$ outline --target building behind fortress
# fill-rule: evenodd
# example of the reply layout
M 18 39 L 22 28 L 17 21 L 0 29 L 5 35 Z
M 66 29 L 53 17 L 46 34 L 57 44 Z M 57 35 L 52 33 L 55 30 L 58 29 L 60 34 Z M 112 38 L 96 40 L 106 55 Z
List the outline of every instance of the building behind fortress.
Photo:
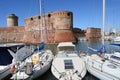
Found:
M 40 43 L 41 41 L 41 36 L 43 36 L 45 42 L 52 43 L 57 43 L 65 41 L 70 41 L 75 42 L 75 38 L 73 32 L 72 33 L 73 25 L 73 16 L 72 12 L 68 11 L 54 11 L 56 12 L 51 12 L 44 15 L 42 15 L 43 20 L 42 23 L 42 29 L 40 26 L 41 17 L 40 15 L 34 16 L 27 18 L 24 19 L 24 26 L 18 26 L 18 18 L 15 14 L 11 14 L 7 16 L 7 27 L 5 28 L 0 28 L 0 41 L 1 43 L 8 42 L 16 42 L 33 43 Z M 42 30 L 43 35 L 41 35 L 41 28 Z

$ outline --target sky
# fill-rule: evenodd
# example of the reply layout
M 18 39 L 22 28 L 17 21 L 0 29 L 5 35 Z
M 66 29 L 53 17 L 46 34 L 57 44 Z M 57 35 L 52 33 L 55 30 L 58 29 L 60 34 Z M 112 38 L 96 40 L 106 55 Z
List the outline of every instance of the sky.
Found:
M 81 28 L 83 30 L 87 29 L 89 27 L 102 28 L 102 0 L 43 0 L 42 3 L 42 13 L 46 13 L 56 11 L 63 10 L 67 10 L 73 12 L 73 26 L 76 27 Z M 24 26 L 24 19 L 31 16 L 39 15 L 40 13 L 40 7 L 39 0 L 1 0 L 0 3 L 0 27 L 5 27 L 7 26 L 6 17 L 10 14 L 14 14 L 19 17 L 18 22 L 19 26 Z M 106 0 L 106 8 L 105 31 L 108 31 L 114 29 L 117 31 L 120 31 L 120 0 Z

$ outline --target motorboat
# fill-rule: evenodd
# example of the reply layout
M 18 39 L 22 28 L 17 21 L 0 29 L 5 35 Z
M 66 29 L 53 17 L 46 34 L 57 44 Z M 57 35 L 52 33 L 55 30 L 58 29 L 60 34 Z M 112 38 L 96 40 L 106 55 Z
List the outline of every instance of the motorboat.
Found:
M 59 80 L 80 80 L 85 76 L 87 71 L 86 68 L 85 62 L 83 60 L 79 55 L 77 51 L 75 49 L 75 45 L 71 42 L 62 42 L 58 44 L 57 49 L 57 53 L 52 63 L 51 70 L 53 75 Z
M 1 44 L 0 45 L 0 80 L 2 80 L 11 74 L 11 70 L 10 72 L 11 67 L 17 63 L 17 61 L 18 61 L 20 60 L 16 57 L 19 56 L 18 52 L 20 52 L 18 51 L 24 47 L 24 44 L 22 43 L 3 43 Z M 20 57 L 22 61 L 25 57 L 20 56 Z M 28 52 L 26 53 L 30 53 L 29 52 L 27 49 Z

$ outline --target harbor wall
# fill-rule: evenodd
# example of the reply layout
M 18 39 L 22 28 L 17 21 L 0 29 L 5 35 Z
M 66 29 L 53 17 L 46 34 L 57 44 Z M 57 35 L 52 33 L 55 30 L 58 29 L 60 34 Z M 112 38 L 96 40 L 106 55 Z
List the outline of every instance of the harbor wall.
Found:
M 101 30 L 102 29 L 98 28 L 88 27 L 85 34 L 87 39 L 87 40 L 94 39 L 100 39 L 102 37 Z

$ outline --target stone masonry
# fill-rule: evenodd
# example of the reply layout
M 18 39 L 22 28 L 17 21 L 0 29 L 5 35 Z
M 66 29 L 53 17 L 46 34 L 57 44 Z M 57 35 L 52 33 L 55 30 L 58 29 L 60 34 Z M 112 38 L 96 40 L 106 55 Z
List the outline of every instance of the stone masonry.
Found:
M 16 26 L 17 23 L 15 23 L 17 19 L 16 20 L 16 16 L 13 14 L 10 14 L 10 17 L 9 16 L 6 18 L 11 18 L 7 20 L 10 21 L 6 23 L 10 24 L 11 25 L 7 25 L 10 27 L 0 28 L 0 41 L 1 43 L 12 42 L 16 42 L 33 43 L 41 43 L 42 39 L 41 40 L 41 36 L 45 42 L 52 43 L 57 43 L 61 42 L 70 41 L 75 42 L 75 38 L 73 32 L 72 33 L 73 25 L 73 16 L 72 12 L 68 11 L 56 11 L 54 12 L 50 12 L 44 15 L 40 16 L 41 15 L 34 16 L 27 18 L 26 17 L 24 21 L 25 25 L 23 26 Z M 15 22 L 13 23 L 9 23 L 11 22 Z M 15 20 L 14 17 L 14 15 L 15 16 Z M 11 19 L 12 16 L 13 19 Z M 42 21 L 41 20 L 42 17 Z M 42 24 L 40 23 L 42 22 Z M 42 27 L 40 26 L 42 25 Z M 42 34 L 41 32 L 42 30 Z

